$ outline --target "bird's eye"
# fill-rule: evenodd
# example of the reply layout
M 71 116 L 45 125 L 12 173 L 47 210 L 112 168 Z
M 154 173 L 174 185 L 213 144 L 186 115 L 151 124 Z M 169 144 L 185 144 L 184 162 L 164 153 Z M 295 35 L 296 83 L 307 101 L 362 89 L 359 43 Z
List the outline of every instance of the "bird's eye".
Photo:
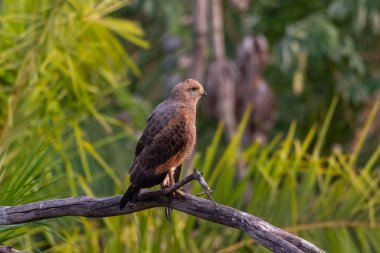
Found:
M 194 87 L 189 89 L 192 91 L 195 91 L 199 88 Z

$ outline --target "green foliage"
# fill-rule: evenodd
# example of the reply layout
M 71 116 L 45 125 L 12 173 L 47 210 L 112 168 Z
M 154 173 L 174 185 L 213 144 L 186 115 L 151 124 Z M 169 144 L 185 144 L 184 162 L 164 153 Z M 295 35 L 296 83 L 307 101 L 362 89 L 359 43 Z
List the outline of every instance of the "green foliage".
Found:
M 302 140 L 295 138 L 296 124 L 291 125 L 288 133 L 285 137 L 277 136 L 266 146 L 255 143 L 238 152 L 244 120 L 235 138 L 224 148 L 220 147 L 222 126 L 219 126 L 204 156 L 197 154 L 185 169 L 184 174 L 190 173 L 193 166 L 204 172 L 206 179 L 214 190 L 213 197 L 219 203 L 235 207 L 263 218 L 275 225 L 297 234 L 321 247 L 328 252 L 377 252 L 380 248 L 380 244 L 377 239 L 380 235 L 380 222 L 377 216 L 380 210 L 378 193 L 380 176 L 377 172 L 380 159 L 380 148 L 376 149 L 369 160 L 359 164 L 356 158 L 360 155 L 361 145 L 350 156 L 337 149 L 327 156 L 320 154 L 336 105 L 334 101 L 324 123 L 320 127 L 312 127 L 306 137 Z M 267 252 L 246 235 L 237 230 L 216 225 L 175 211 L 172 215 L 172 222 L 168 223 L 164 217 L 164 209 L 148 210 L 130 215 L 93 220 L 80 217 L 81 225 L 72 219 L 65 219 L 64 224 L 59 231 L 60 237 L 50 235 L 51 252 L 73 251 L 78 252 L 117 252 L 121 251 L 136 252 L 244 252 L 248 251 Z M 197 194 L 202 188 L 194 181 L 188 191 Z M 246 171 L 241 179 L 236 176 L 237 166 L 243 166 Z M 373 111 L 366 126 L 370 126 L 379 105 Z M 88 184 L 87 194 L 91 195 L 91 188 Z M 361 142 L 365 142 L 366 134 L 361 137 Z
M 54 1 L 18 1 L 2 0 L 0 11 L 0 205 L 12 205 L 57 197 L 81 195 L 98 196 L 122 193 L 127 187 L 127 168 L 132 159 L 136 136 L 135 128 L 142 128 L 148 111 L 147 103 L 131 95 L 127 90 L 131 77 L 141 77 L 141 72 L 148 73 L 142 80 L 155 83 L 163 79 L 162 72 L 174 72 L 172 65 L 159 64 L 163 58 L 160 45 L 156 45 L 140 57 L 136 65 L 131 55 L 137 53 L 136 45 L 144 49 L 149 47 L 142 29 L 136 22 L 115 17 L 121 13 L 143 12 L 149 17 L 144 28 L 150 41 L 158 42 L 165 31 L 186 38 L 180 52 L 191 52 L 191 27 L 182 18 L 191 12 L 190 5 L 182 5 L 178 0 L 165 4 L 154 1 L 138 1 L 128 9 L 123 9 L 129 1 L 64 0 Z M 276 48 L 270 79 L 278 91 L 285 89 L 297 71 L 303 71 L 305 85 L 304 96 L 299 99 L 296 109 L 282 105 L 289 102 L 289 90 L 281 99 L 282 116 L 289 122 L 297 111 L 313 123 L 325 117 L 323 125 L 308 127 L 302 122 L 288 124 L 281 122 L 289 128 L 286 136 L 276 135 L 266 147 L 256 142 L 243 148 L 240 141 L 246 120 L 243 120 L 235 137 L 226 146 L 222 137 L 223 128 L 220 124 L 215 131 L 213 139 L 207 147 L 199 146 L 199 151 L 187 165 L 182 174 L 187 174 L 195 167 L 203 172 L 214 191 L 215 200 L 264 218 L 274 224 L 313 242 L 328 252 L 380 252 L 379 181 L 380 148 L 373 149 L 368 159 L 361 157 L 369 130 L 379 103 L 374 108 L 354 151 L 349 154 L 337 148 L 330 151 L 331 133 L 336 133 L 341 124 L 339 111 L 352 101 L 361 101 L 369 94 L 366 83 L 371 80 L 376 88 L 376 78 L 371 76 L 363 54 L 371 51 L 371 41 L 357 42 L 369 29 L 371 38 L 376 37 L 379 17 L 375 1 L 359 1 L 337 0 L 327 4 L 322 1 L 306 1 L 294 6 L 295 1 L 258 1 L 251 13 L 246 13 L 251 26 L 241 28 L 236 10 L 226 14 L 228 55 L 234 55 L 232 44 L 240 41 L 236 34 L 241 36 L 254 27 L 254 32 L 264 32 Z M 174 211 L 171 224 L 167 222 L 162 208 L 149 210 L 130 215 L 100 219 L 76 218 L 61 218 L 23 225 L 0 228 L 0 244 L 14 244 L 16 248 L 26 251 L 69 252 L 186 252 L 268 252 L 238 230 L 220 226 Z M 115 114 L 127 111 L 127 126 L 116 119 Z M 303 54 L 309 62 L 306 70 L 297 68 Z M 195 181 L 187 190 L 191 193 L 201 192 L 200 186 Z M 147 85 L 141 85 L 144 94 L 153 93 Z M 334 99 L 329 109 L 328 103 L 336 92 L 342 99 Z M 243 176 L 237 177 L 237 168 L 244 170 Z M 277 72 L 281 65 L 287 73 Z
M 111 12 L 121 7 L 124 3 L 109 1 L 106 5 L 94 2 L 93 6 L 85 2 L 69 1 L 42 1 L 29 8 L 28 4 L 21 2 L 15 5 L 13 1 L 2 1 L 3 16 L 2 37 L 0 46 L 1 52 L 2 66 L 0 73 L 3 85 L 9 88 L 8 100 L 2 103 L 1 108 L 8 108 L 1 117 L 10 120 L 18 100 L 23 100 L 26 107 L 32 105 L 35 111 L 49 118 L 54 125 L 62 121 L 86 113 L 92 115 L 105 127 L 109 129 L 107 120 L 102 117 L 94 106 L 104 96 L 116 89 L 120 89 L 127 84 L 125 64 L 136 74 L 140 74 L 119 41 L 112 32 L 122 31 L 120 35 L 129 38 L 133 42 L 145 47 L 147 43 L 140 38 L 143 33 L 139 26 L 129 21 L 106 17 Z M 1 122 L 3 126 L 13 122 Z M 29 99 L 18 98 L 24 95 Z M 28 112 L 21 111 L 26 116 Z
M 134 128 L 144 123 L 147 106 L 143 101 L 136 107 L 136 99 L 129 94 L 127 87 L 131 75 L 137 76 L 142 75 L 125 49 L 125 44 L 133 44 L 143 48 L 149 47 L 149 43 L 143 39 L 144 33 L 138 23 L 125 19 L 120 19 L 113 16 L 114 12 L 127 5 L 129 1 L 73 1 L 69 0 L 51 1 L 6 1 L 0 1 L 0 180 L 0 205 L 15 205 L 43 199 L 81 194 L 94 195 L 96 182 L 113 183 L 107 190 L 102 189 L 103 183 L 99 184 L 98 192 L 113 194 L 115 190 L 114 183 L 116 183 L 117 193 L 121 191 L 122 181 L 111 163 L 99 150 L 106 149 L 110 142 L 115 145 L 122 138 L 129 137 L 124 146 L 134 139 L 136 134 Z M 10 239 L 25 250 L 49 248 L 53 245 L 81 232 L 82 226 L 79 219 L 62 220 L 51 222 L 36 223 L 23 226 L 4 227 L 0 229 L 0 244 Z M 116 119 L 114 115 L 122 110 L 128 110 L 128 126 Z M 83 220 L 83 229 L 92 230 L 87 222 Z M 71 231 L 63 228 L 68 224 L 75 228 Z M 123 161 L 119 169 L 125 169 L 127 162 Z M 124 157 L 129 163 L 131 154 Z M 111 103 L 113 109 L 107 109 Z
M 124 137 L 134 135 L 133 127 L 143 120 L 141 113 L 144 109 L 144 105 L 135 108 L 135 100 L 127 91 L 130 73 L 137 76 L 141 74 L 122 44 L 128 41 L 146 49 L 150 44 L 143 39 L 144 32 L 138 24 L 132 21 L 111 17 L 112 13 L 128 4 L 128 1 L 68 1 L 1 1 L 0 32 L 0 78 L 1 82 L 0 115 L 0 139 L 2 144 L 0 151 L 4 151 L 11 142 L 20 143 L 44 139 L 49 147 L 60 155 L 61 162 L 65 165 L 71 192 L 75 194 L 78 190 L 74 182 L 77 172 L 79 177 L 83 174 L 79 169 L 73 170 L 75 160 L 78 154 L 83 173 L 90 182 L 93 180 L 89 162 L 96 161 L 109 177 L 116 179 L 117 177 L 105 160 L 99 154 L 93 145 L 89 131 L 99 123 L 109 137 L 113 131 L 119 139 L 122 132 Z M 118 120 L 104 113 L 104 106 L 114 103 L 114 108 L 129 109 L 130 126 L 126 126 Z M 14 139 L 9 137 L 14 129 L 20 129 Z M 89 122 L 89 118 L 93 118 L 97 120 Z M 83 128 L 90 124 L 91 127 Z
M 377 42 L 379 38 L 380 10 L 379 1 L 375 0 L 358 1 L 346 0 L 323 1 L 317 0 L 305 1 L 301 0 L 265 1 L 251 3 L 246 11 L 240 11 L 231 3 L 241 1 L 223 1 L 224 35 L 227 55 L 230 60 L 236 60 L 237 48 L 246 35 L 262 34 L 268 37 L 271 55 L 271 60 L 264 78 L 274 90 L 279 106 L 279 117 L 275 130 L 285 132 L 292 120 L 298 120 L 298 134 L 305 135 L 315 122 L 322 121 L 327 112 L 330 101 L 336 96 L 342 101 L 336 110 L 337 123 L 331 129 L 332 134 L 327 140 L 326 149 L 337 143 L 348 148 L 359 119 L 364 105 L 380 88 L 379 55 L 380 49 Z M 139 60 L 139 65 L 144 73 L 150 73 L 144 79 L 133 81 L 132 86 L 137 93 L 146 95 L 152 100 L 162 98 L 162 89 L 157 92 L 157 85 L 172 84 L 178 76 L 187 77 L 191 68 L 188 60 L 192 58 L 194 49 L 192 31 L 193 6 L 184 1 L 170 1 L 160 2 L 149 0 L 136 0 L 128 10 L 128 15 L 136 15 L 145 25 L 149 39 L 156 42 L 153 50 L 147 50 Z M 206 58 L 212 60 L 211 26 L 207 33 L 209 41 Z
M 252 12 L 261 19 L 252 29 L 256 33 L 263 33 L 270 39 L 273 50 L 274 60 L 267 74 L 268 80 L 280 95 L 280 121 L 289 120 L 287 115 L 295 115 L 299 121 L 301 130 L 319 120 L 327 111 L 326 105 L 335 96 L 339 96 L 342 102 L 342 106 L 338 108 L 336 117 L 340 118 L 340 125 L 336 124 L 332 130 L 343 133 L 332 137 L 333 142 L 345 143 L 348 135 L 352 135 L 350 128 L 353 122 L 356 123 L 361 106 L 380 89 L 378 80 L 380 75 L 378 68 L 378 48 L 375 43 L 379 38 L 380 17 L 379 8 L 379 2 L 374 0 L 362 1 L 339 0 L 331 1 L 304 1 L 290 0 L 270 4 L 263 2 L 253 7 Z M 293 82 L 293 88 L 289 89 L 289 82 Z M 290 104 L 295 106 L 281 106 Z

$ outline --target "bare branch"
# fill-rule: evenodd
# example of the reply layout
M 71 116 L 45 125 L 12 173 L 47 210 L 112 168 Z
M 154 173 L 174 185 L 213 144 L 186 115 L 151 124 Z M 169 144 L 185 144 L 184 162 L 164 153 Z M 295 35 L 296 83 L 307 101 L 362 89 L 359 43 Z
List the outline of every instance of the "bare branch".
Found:
M 12 245 L 8 246 L 0 246 L 0 253 L 24 253 L 21 251 L 15 250 Z
M 301 238 L 280 229 L 259 218 L 233 208 L 223 205 L 214 203 L 208 200 L 187 194 L 185 194 L 185 199 L 179 199 L 166 196 L 192 180 L 196 179 L 201 182 L 203 179 L 200 173 L 195 170 L 193 174 L 189 175 L 172 187 L 156 191 L 145 191 L 140 194 L 139 201 L 136 205 L 128 205 L 122 210 L 119 209 L 119 203 L 121 196 L 114 196 L 102 198 L 93 198 L 84 196 L 36 202 L 17 206 L 0 206 L 0 225 L 8 225 L 17 224 L 58 217 L 67 216 L 102 217 L 107 217 L 132 213 L 150 208 L 167 206 L 191 215 L 217 223 L 242 230 L 263 246 L 276 252 L 292 252 L 299 253 L 303 252 L 320 253 L 324 252 L 313 244 Z M 206 192 L 210 191 L 206 183 L 207 188 L 203 185 Z

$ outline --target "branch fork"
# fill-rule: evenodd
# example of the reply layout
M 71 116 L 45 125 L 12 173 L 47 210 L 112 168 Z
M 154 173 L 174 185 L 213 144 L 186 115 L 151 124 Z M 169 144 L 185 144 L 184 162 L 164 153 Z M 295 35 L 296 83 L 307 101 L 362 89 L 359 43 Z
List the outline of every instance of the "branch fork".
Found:
M 203 177 L 202 173 L 195 169 L 194 169 L 192 174 L 189 175 L 184 178 L 172 186 L 155 191 L 145 191 L 143 194 L 144 198 L 148 197 L 148 198 L 152 197 L 163 196 L 168 196 L 173 193 L 177 190 L 181 188 L 183 186 L 194 180 L 197 180 L 203 188 L 204 190 L 205 191 L 196 195 L 197 197 L 206 193 L 208 197 L 213 203 L 215 205 L 217 204 L 216 203 L 212 198 L 210 194 L 212 191 Z

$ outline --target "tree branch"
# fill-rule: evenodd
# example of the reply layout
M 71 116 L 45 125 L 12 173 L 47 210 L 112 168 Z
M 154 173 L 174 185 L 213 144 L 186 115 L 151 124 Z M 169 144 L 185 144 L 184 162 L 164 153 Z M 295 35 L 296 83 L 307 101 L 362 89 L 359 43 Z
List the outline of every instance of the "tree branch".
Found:
M 21 251 L 15 250 L 12 245 L 8 246 L 0 246 L 0 253 L 24 253 Z
M 318 253 L 324 252 L 313 244 L 301 238 L 280 229 L 259 218 L 233 208 L 191 195 L 185 193 L 185 199 L 170 198 L 167 195 L 194 179 L 198 180 L 202 185 L 206 193 L 210 191 L 201 174 L 195 170 L 194 173 L 188 176 L 173 186 L 168 188 L 156 191 L 144 191 L 139 196 L 139 202 L 135 205 L 128 205 L 122 210 L 119 209 L 119 203 L 121 196 L 114 196 L 102 198 L 93 198 L 84 196 L 36 202 L 17 206 L 0 206 L 0 225 L 11 225 L 64 216 L 105 217 L 127 214 L 150 208 L 168 206 L 172 208 L 194 216 L 227 226 L 236 228 L 243 231 L 263 246 L 276 252 L 292 252 L 299 253 L 303 252 Z

